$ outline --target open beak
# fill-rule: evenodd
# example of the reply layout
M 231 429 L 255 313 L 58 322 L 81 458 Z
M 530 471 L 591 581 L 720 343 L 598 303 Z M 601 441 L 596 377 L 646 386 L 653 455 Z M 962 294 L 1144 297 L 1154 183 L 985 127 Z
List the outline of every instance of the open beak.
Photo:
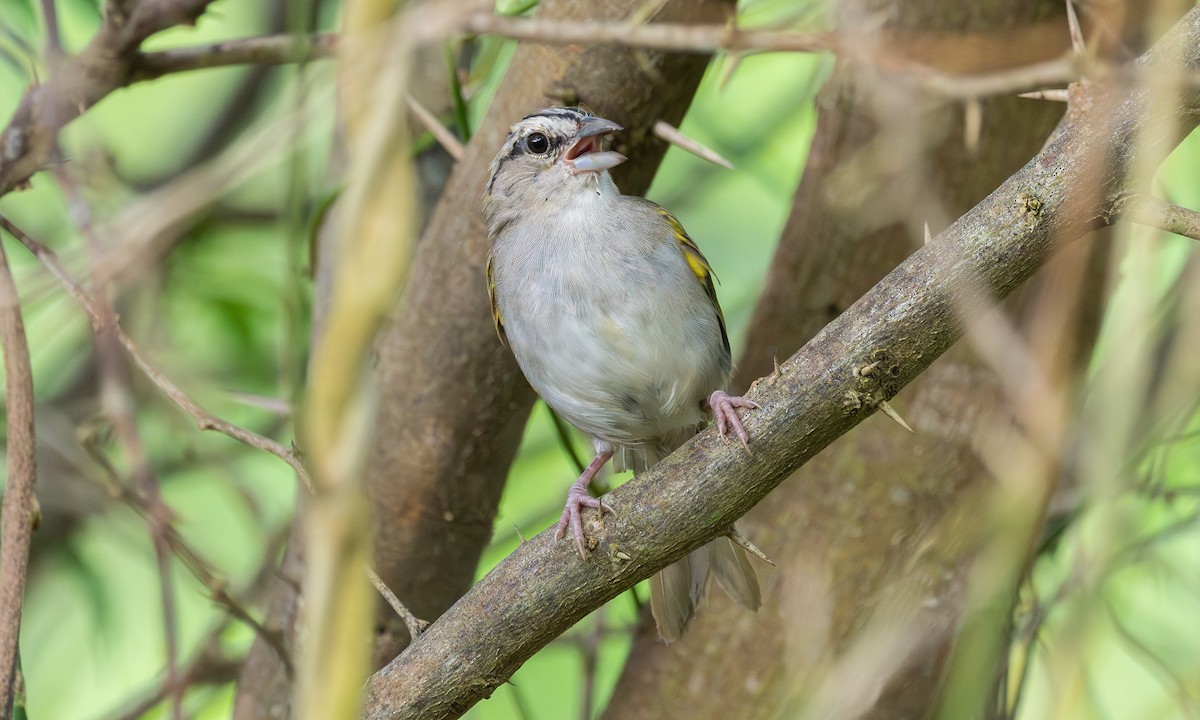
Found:
M 620 125 L 607 119 L 596 117 L 588 117 L 581 122 L 577 142 L 568 150 L 563 159 L 574 174 L 585 172 L 599 172 L 610 169 L 625 161 L 626 157 L 619 153 L 602 149 L 602 138 L 606 135 L 623 129 Z

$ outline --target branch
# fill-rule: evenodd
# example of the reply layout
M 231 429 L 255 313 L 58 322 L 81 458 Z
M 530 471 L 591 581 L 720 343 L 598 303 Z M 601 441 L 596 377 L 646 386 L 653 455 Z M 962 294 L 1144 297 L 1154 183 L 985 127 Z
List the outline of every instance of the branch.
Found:
M 336 34 L 322 33 L 311 36 L 285 35 L 273 35 L 233 40 L 195 47 L 174 49 L 140 54 L 136 64 L 136 68 L 129 78 L 128 83 L 153 79 L 169 74 L 195 70 L 246 64 L 263 65 L 279 65 L 332 57 L 336 51 Z
M 3 247 L 0 245 L 0 340 L 3 344 L 6 384 L 7 454 L 6 481 L 0 518 L 0 717 L 10 717 L 17 664 L 18 643 L 31 537 L 38 510 L 34 493 L 36 474 L 33 382 L 31 365 L 18 294 Z
M 411 638 L 416 638 L 429 626 L 429 622 L 417 618 L 399 599 L 383 581 L 374 570 L 368 567 L 367 574 L 372 584 L 393 610 L 402 620 L 408 631 Z
M 244 64 L 273 65 L 332 57 L 337 49 L 337 36 L 329 32 L 310 36 L 276 35 L 232 40 L 197 47 L 142 53 L 137 48 L 147 36 L 176 24 L 192 24 L 212 0 L 159 0 L 139 3 L 128 17 L 114 1 L 101 29 L 80 54 L 63 63 L 46 84 L 29 88 L 0 139 L 0 196 L 21 187 L 50 161 L 60 129 L 112 92 L 133 83 L 184 71 Z M 722 51 L 791 52 L 834 52 L 872 63 L 893 74 L 910 76 L 923 86 L 952 98 L 969 99 L 1027 88 L 1034 83 L 1072 80 L 1078 76 L 1077 62 L 1070 57 L 979 77 L 950 76 L 905 58 L 876 56 L 843 42 L 833 33 L 806 33 L 740 29 L 735 25 L 694 25 L 666 22 L 649 24 L 557 18 L 516 18 L 475 11 L 456 21 L 421 24 L 422 14 L 412 17 L 415 41 L 437 42 L 453 31 L 491 34 L 537 43 L 564 45 L 618 44 L 629 47 L 704 54 Z
M 147 37 L 169 27 L 182 24 L 192 24 L 212 0 L 143 0 L 126 15 L 110 5 L 100 29 L 80 53 L 62 64 L 46 83 L 33 87 L 26 92 L 11 121 L 0 136 L 0 196 L 20 187 L 52 158 L 59 130 L 109 94 L 133 81 L 138 59 L 138 47 Z
M 486 33 L 519 40 L 549 44 L 596 43 L 704 54 L 726 51 L 743 52 L 830 52 L 875 66 L 889 74 L 909 79 L 920 87 L 949 98 L 966 100 L 1011 93 L 1040 85 L 1069 82 L 1078 79 L 1088 63 L 1085 58 L 1073 55 L 978 75 L 945 73 L 923 63 L 895 53 L 880 53 L 876 46 L 862 47 L 833 33 L 808 33 L 756 30 L 740 30 L 734 25 L 639 24 L 616 22 L 511 17 L 479 13 L 467 18 L 463 26 L 471 32 Z
M 1180 207 L 1150 196 L 1136 196 L 1129 199 L 1125 212 L 1132 222 L 1153 227 L 1191 239 L 1200 240 L 1200 212 Z
M 598 549 L 581 563 L 569 543 L 556 543 L 550 530 L 522 545 L 431 626 L 408 650 L 371 679 L 365 704 L 367 718 L 453 718 L 490 693 L 538 649 L 607 600 L 715 537 L 823 448 L 863 420 L 953 344 L 963 332 L 961 319 L 1008 295 L 1047 261 L 1059 240 L 1073 238 L 1114 219 L 1135 152 L 1165 153 L 1180 137 L 1158 135 L 1143 143 L 1132 142 L 1150 115 L 1155 97 L 1149 89 L 1134 89 L 1116 107 L 1098 101 L 1080 111 L 1038 156 L 939 236 L 910 257 L 750 393 L 762 408 L 750 414 L 747 428 L 756 443 L 752 458 L 707 430 L 645 474 L 622 486 L 607 498 L 618 514 L 599 523 L 592 512 L 585 516 Z M 1194 8 L 1152 51 L 1138 61 L 1150 74 L 1200 66 L 1200 8 Z M 1200 122 L 1200 98 L 1190 97 L 1175 116 L 1188 133 Z M 888 372 L 864 377 L 854 371 L 880 359 Z M 1108 158 L 1107 166 L 1097 167 L 1096 158 Z
M 463 24 L 465 31 L 478 34 L 490 34 L 520 40 L 550 44 L 617 44 L 629 47 L 706 54 L 722 51 L 808 52 L 835 51 L 840 47 L 838 37 L 831 33 L 805 33 L 739 29 L 734 25 L 701 25 L 660 22 L 644 24 L 608 21 L 509 17 L 485 12 L 472 15 Z

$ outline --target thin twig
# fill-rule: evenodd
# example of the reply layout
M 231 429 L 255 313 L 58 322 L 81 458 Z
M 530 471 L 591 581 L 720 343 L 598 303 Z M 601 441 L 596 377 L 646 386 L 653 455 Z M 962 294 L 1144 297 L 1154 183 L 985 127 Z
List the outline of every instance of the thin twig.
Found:
M 3 246 L 0 244 L 0 340 L 3 344 L 6 381 L 7 456 L 6 461 L 7 476 L 0 519 L 0 708 L 7 707 L 13 690 L 17 666 L 18 642 L 32 531 L 37 510 L 34 489 L 36 477 L 33 378 L 28 346 L 23 324 L 20 301 Z
M 296 453 L 275 441 L 227 422 L 208 413 L 146 359 L 136 344 L 114 320 L 116 337 L 142 372 L 170 399 L 194 420 L 200 430 L 213 430 L 252 447 L 274 455 L 290 465 L 307 487 L 311 487 L 308 473 Z M 68 291 L 86 312 L 93 326 L 102 326 L 106 321 L 95 301 L 68 272 L 53 251 L 1 216 L 0 226 L 12 234 L 35 256 Z
M 1130 220 L 1136 223 L 1153 227 L 1188 238 L 1200 241 L 1200 212 L 1184 208 L 1150 196 L 1138 195 L 1130 198 L 1127 202 L 1126 212 Z
M 172 526 L 168 526 L 165 536 L 167 543 L 188 570 L 207 590 L 212 600 L 226 609 L 230 616 L 251 628 L 275 653 L 289 676 L 293 674 L 293 666 L 279 631 L 270 630 L 254 617 L 236 600 L 226 590 L 227 584 L 179 534 Z M 277 543 L 268 543 L 268 552 L 264 553 L 265 568 L 271 567 L 278 548 L 271 548 Z M 132 502 L 136 510 L 143 513 L 145 509 Z
M 482 12 L 469 16 L 463 24 L 467 32 L 497 35 L 519 40 L 552 44 L 619 44 L 631 47 L 697 53 L 712 53 L 724 50 L 754 50 L 772 52 L 812 52 L 835 51 L 840 47 L 837 37 L 830 33 L 804 33 L 757 30 L 742 30 L 732 25 L 694 25 L 675 23 L 658 23 L 642 24 L 517 17 L 508 17 Z
M 236 679 L 242 664 L 241 660 L 229 657 L 221 651 L 218 640 L 230 625 L 227 621 L 214 625 L 200 651 L 186 663 L 180 674 L 180 681 L 184 687 L 200 684 L 219 685 L 231 682 Z M 140 699 L 133 702 L 112 716 L 112 720 L 139 720 L 175 691 L 167 682 L 162 682 Z
M 406 94 L 406 100 L 410 108 L 421 123 L 433 136 L 437 141 L 455 161 L 461 161 L 465 153 L 465 149 L 461 141 L 443 125 L 439 119 L 410 94 Z
M 45 28 L 47 57 L 52 66 L 62 55 L 63 50 L 62 46 L 55 0 L 41 0 L 42 17 Z
M 293 666 L 280 631 L 268 629 L 245 609 L 242 604 L 230 595 L 227 589 L 227 583 L 179 533 L 173 526 L 168 524 L 163 534 L 165 542 L 192 575 L 206 590 L 213 601 L 225 608 L 231 618 L 243 623 L 265 642 L 278 658 L 285 671 L 290 677 L 293 673 Z M 291 529 L 285 525 L 272 537 L 268 538 L 258 574 L 249 584 L 249 588 L 260 586 L 266 578 L 275 575 L 274 562 Z M 116 498 L 128 505 L 133 511 L 145 519 L 151 511 L 144 499 L 127 487 L 116 482 L 115 470 L 103 457 L 98 457 L 109 473 L 114 475 L 112 483 L 108 486 Z
M 403 621 L 410 635 L 410 641 L 415 639 L 431 624 L 416 617 L 398 598 L 372 568 L 368 567 L 366 571 L 371 582 L 388 603 L 393 610 Z
M 221 419 L 207 412 L 149 362 L 143 355 L 138 347 L 119 325 L 116 325 L 117 336 L 133 361 L 152 383 L 196 422 L 198 429 L 216 431 L 244 444 L 276 456 L 288 464 L 296 473 L 305 486 L 311 489 L 311 483 L 307 470 L 295 452 L 276 441 Z
M 1080 59 L 1068 56 L 983 74 L 962 76 L 944 74 L 931 68 L 913 63 L 902 62 L 896 73 L 911 75 L 916 85 L 926 90 L 948 98 L 967 100 L 1010 94 L 1027 88 L 1059 85 L 1076 80 L 1081 76 Z
M 242 65 L 280 65 L 332 57 L 336 51 L 337 36 L 332 33 L 320 33 L 310 36 L 286 34 L 244 38 L 199 46 L 144 53 L 140 55 L 130 82 L 153 79 L 169 74 L 202 69 Z
M 142 478 L 139 484 L 153 493 L 149 502 L 154 508 L 159 508 L 161 512 L 151 514 L 147 521 L 149 531 L 153 542 L 159 578 L 160 601 L 163 612 L 164 637 L 166 653 L 166 683 L 171 689 L 171 720 L 183 720 L 183 697 L 186 687 L 181 678 L 178 663 L 179 646 L 177 612 L 169 549 L 164 538 L 165 529 L 170 527 L 169 518 L 162 511 L 169 511 L 158 490 L 158 479 L 150 472 L 148 461 L 133 474 Z M 138 437 L 135 452 L 139 452 L 141 445 L 140 436 L 125 433 L 118 429 L 118 435 L 125 435 L 123 442 L 128 447 L 134 447 L 133 437 Z M 117 426 L 127 424 L 135 427 L 131 412 L 128 420 L 116 421 Z
M 158 573 L 166 656 L 166 684 L 171 687 L 171 720 L 183 720 L 183 695 L 186 689 L 180 681 L 178 664 L 179 644 L 177 608 L 171 562 L 171 551 L 167 539 L 174 513 L 162 498 L 159 481 L 151 465 L 150 458 L 138 425 L 133 391 L 128 371 L 113 330 L 116 326 L 116 312 L 109 298 L 109 284 L 98 274 L 96 259 L 101 255 L 103 246 L 92 224 L 92 211 L 75 179 L 61 165 L 54 173 L 66 194 L 71 215 L 85 239 L 89 258 L 89 269 L 96 297 L 95 309 L 100 321 L 91 327 L 99 369 L 102 406 L 110 419 L 130 467 L 130 478 L 141 502 L 145 503 L 146 511 L 143 515 L 153 545 Z
M 877 66 L 891 74 L 911 76 L 919 86 L 950 98 L 969 99 L 1000 95 L 1031 87 L 1071 81 L 1079 77 L 1082 59 L 1071 56 L 976 76 L 948 75 L 928 66 L 900 57 L 866 53 L 828 33 L 804 33 L 761 30 L 741 30 L 733 26 L 695 25 L 664 23 L 636 24 L 625 22 L 578 21 L 535 18 L 518 18 L 478 13 L 467 18 L 464 25 L 471 32 L 493 34 L 520 40 L 550 44 L 603 43 L 680 52 L 711 53 L 723 51 L 794 52 L 831 52 Z

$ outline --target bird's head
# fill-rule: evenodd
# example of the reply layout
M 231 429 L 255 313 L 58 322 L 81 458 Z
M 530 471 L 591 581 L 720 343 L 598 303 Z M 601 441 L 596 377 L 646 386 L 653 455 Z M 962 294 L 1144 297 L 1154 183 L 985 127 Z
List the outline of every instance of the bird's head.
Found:
M 603 185 L 611 186 L 608 170 L 627 159 L 622 155 L 602 148 L 605 135 L 622 129 L 619 124 L 576 108 L 548 108 L 524 118 L 513 126 L 491 165 L 489 179 L 484 191 L 485 210 L 492 218 L 506 210 L 515 211 L 532 209 L 548 202 L 562 201 L 577 192 L 596 190 Z

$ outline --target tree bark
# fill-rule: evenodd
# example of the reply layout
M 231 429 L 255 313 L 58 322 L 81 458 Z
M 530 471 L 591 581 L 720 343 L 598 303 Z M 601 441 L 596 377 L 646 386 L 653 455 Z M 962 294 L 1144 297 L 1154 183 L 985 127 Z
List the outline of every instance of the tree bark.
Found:
M 601 519 L 587 512 L 584 519 L 597 550 L 583 563 L 547 531 L 519 547 L 451 608 L 403 654 L 372 678 L 364 708 L 368 718 L 453 718 L 490 693 L 537 649 L 605 601 L 720 534 L 797 469 L 919 375 L 958 339 L 965 325 L 1032 276 L 1067 241 L 1112 221 L 1131 186 L 1129 173 L 1134 161 L 1158 162 L 1182 137 L 1163 133 L 1135 142 L 1149 119 L 1166 110 L 1184 135 L 1200 124 L 1200 100 L 1193 91 L 1169 102 L 1147 89 L 1117 85 L 1077 90 L 1074 111 L 1043 150 L 986 198 L 905 261 L 749 393 L 762 407 L 748 417 L 747 429 L 756 440 L 753 457 L 706 430 L 647 473 L 615 490 L 607 499 L 617 513 Z M 930 631 L 921 623 L 953 617 L 939 612 L 920 616 L 921 600 L 942 584 L 965 580 L 943 569 L 936 551 L 921 555 L 922 571 L 879 597 L 881 616 L 907 616 L 901 641 L 918 644 Z M 1200 9 L 1193 9 L 1136 67 L 1150 77 L 1200 69 Z M 810 599 L 808 617 L 816 622 L 840 611 L 825 579 L 815 574 L 790 581 Z M 982 531 L 967 504 L 940 523 L 951 542 L 978 542 Z M 843 507 L 862 530 L 875 521 L 879 503 Z M 914 498 L 880 486 L 879 500 L 899 505 Z M 867 687 L 852 700 L 877 698 L 883 688 Z M 848 681 L 858 679 L 851 661 L 839 667 Z
M 779 564 L 770 574 L 763 609 L 751 615 L 714 592 L 683 639 L 670 647 L 660 643 L 651 623 L 643 623 L 604 718 L 746 718 L 807 717 L 918 718 L 933 710 L 963 602 L 963 578 L 973 547 L 954 548 L 954 525 L 993 482 L 975 454 L 980 437 L 1007 415 L 1001 382 L 987 363 L 962 342 L 938 361 L 894 403 L 917 433 L 911 434 L 887 418 L 873 418 L 827 449 L 771 494 L 741 522 L 742 529 Z M 819 101 L 820 115 L 813 145 L 738 366 L 737 390 L 772 370 L 774 355 L 790 355 L 922 244 L 924 222 L 937 229 L 978 202 L 1041 146 L 1063 107 L 1013 98 L 989 99 L 982 108 L 983 131 L 975 151 L 966 148 L 962 107 L 924 94 L 902 95 L 852 63 L 840 62 Z M 1046 60 L 1070 49 L 1060 2 L 1033 0 L 981 7 L 976 2 L 892 1 L 843 3 L 844 33 L 854 32 L 855 18 L 866 10 L 891 11 L 882 49 L 914 56 L 946 72 L 984 72 Z M 915 592 L 937 609 L 919 616 L 923 637 L 874 677 L 856 707 L 823 699 L 837 682 L 849 689 L 844 666 L 882 624 L 898 595 Z M 1078 324 L 1071 369 L 1082 368 L 1098 325 L 1098 312 L 1084 312 L 1067 319 Z M 1093 310 L 1100 303 L 1104 273 L 1095 273 L 1084 294 Z M 1124 7 L 1110 6 L 1112 28 L 1125 26 Z M 843 200 L 848 181 L 863 188 L 850 205 Z M 881 147 L 904 153 L 890 164 L 879 159 Z M 970 54 L 982 41 L 1001 52 Z M 993 36 L 962 43 L 964 31 Z M 858 671 L 869 677 L 870 662 L 862 662 Z M 920 30 L 920 45 L 905 39 Z
M 457 164 L 422 238 L 394 319 L 378 341 L 378 406 L 373 449 L 367 461 L 366 476 L 376 515 L 375 563 L 379 575 L 416 616 L 432 622 L 471 585 L 480 555 L 490 541 L 497 504 L 534 396 L 492 326 L 483 277 L 487 228 L 478 207 L 488 167 L 513 122 L 548 105 L 581 103 L 626 127 L 616 147 L 631 159 L 613 174 L 624 193 L 643 194 L 667 147 L 647 131 L 656 120 L 679 123 L 708 64 L 705 56 L 636 51 L 617 46 L 591 47 L 520 46 L 463 160 Z M 240 681 L 235 716 L 240 720 L 285 717 L 288 713 L 292 681 L 278 657 L 261 640 L 253 647 Z M 628 18 L 643 5 L 639 0 L 549 0 L 539 5 L 539 17 L 614 20 Z M 664 22 L 722 23 L 734 7 L 730 0 L 671 1 L 655 17 Z M 270 627 L 282 627 L 289 648 L 294 646 L 298 599 L 293 583 L 279 582 L 269 611 Z M 409 641 L 403 625 L 383 604 L 375 654 L 378 667 L 393 658 Z M 284 566 L 285 577 L 298 577 L 302 561 L 295 536 Z

